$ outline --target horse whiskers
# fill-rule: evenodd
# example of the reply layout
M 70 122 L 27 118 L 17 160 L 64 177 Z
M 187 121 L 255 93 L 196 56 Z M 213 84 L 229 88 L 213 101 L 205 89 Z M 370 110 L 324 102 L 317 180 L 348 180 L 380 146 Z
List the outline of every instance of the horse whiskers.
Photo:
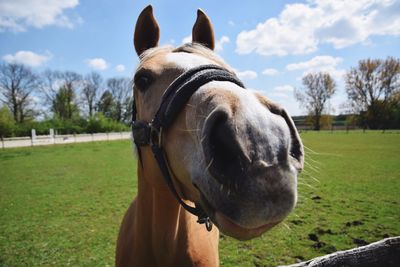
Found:
M 318 170 L 320 170 L 320 167 L 316 166 L 313 165 L 306 160 L 305 163 L 305 164 Z
M 304 182 L 305 183 L 299 182 L 297 183 L 300 185 L 304 185 L 314 190 L 318 190 L 316 188 Z
M 312 166 L 312 165 L 305 161 L 304 163 L 312 170 L 316 172 L 316 173 L 320 173 L 320 171 L 316 168 Z
M 207 116 L 206 115 L 202 115 L 198 114 L 197 117 L 200 118 L 207 118 Z
M 316 178 L 313 176 L 309 174 L 305 174 L 305 176 L 302 176 L 303 180 L 307 180 L 304 178 L 310 178 L 316 182 L 320 184 L 321 183 L 318 178 Z
M 320 183 L 319 179 L 311 175 L 308 171 L 304 171 L 304 175 L 308 178 L 308 177 L 319 183 Z M 303 178 L 305 178 L 304 176 Z
M 313 157 L 309 156 L 308 155 L 307 160 L 309 160 L 316 164 L 323 165 L 323 164 L 311 158 Z
M 205 171 L 208 172 L 208 170 L 212 164 L 214 159 L 215 158 L 212 158 L 206 168 Z
M 189 132 L 196 132 L 200 130 L 201 129 L 179 129 L 180 131 Z
M 310 148 L 309 148 L 303 144 L 303 147 L 311 153 L 313 154 L 317 154 L 317 155 L 321 153 L 316 152 Z

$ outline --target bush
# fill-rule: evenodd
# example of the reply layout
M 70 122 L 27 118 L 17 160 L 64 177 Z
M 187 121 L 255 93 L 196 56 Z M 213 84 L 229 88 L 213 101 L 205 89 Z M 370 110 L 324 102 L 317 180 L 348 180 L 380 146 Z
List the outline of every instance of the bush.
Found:
M 96 113 L 93 117 L 89 118 L 87 128 L 86 127 L 87 132 L 91 133 L 104 132 L 115 132 L 126 131 L 130 128 L 126 125 L 110 119 L 105 117 L 102 113 Z
M 64 120 L 58 117 L 55 117 L 41 121 L 26 121 L 23 123 L 16 124 L 8 109 L 5 107 L 0 110 L 0 137 L 21 136 L 31 136 L 31 130 L 35 129 L 37 135 L 48 135 L 51 128 L 54 129 L 56 134 L 72 134 L 89 133 L 114 132 L 129 131 L 129 127 L 124 124 L 105 117 L 102 113 L 97 113 L 87 120 L 81 117 L 76 117 L 72 119 Z
M 2 107 L 0 110 L 0 136 L 1 138 L 5 137 L 9 137 L 13 134 L 15 126 L 15 122 L 11 113 L 7 107 Z

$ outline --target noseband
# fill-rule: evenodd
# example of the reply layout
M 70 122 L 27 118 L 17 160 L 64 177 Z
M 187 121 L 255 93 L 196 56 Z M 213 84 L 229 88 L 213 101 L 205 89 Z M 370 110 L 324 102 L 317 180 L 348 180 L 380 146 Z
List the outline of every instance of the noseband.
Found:
M 162 145 L 162 134 L 164 130 L 171 126 L 175 119 L 193 94 L 202 86 L 212 81 L 226 81 L 234 83 L 244 89 L 244 84 L 233 74 L 226 69 L 215 65 L 202 65 L 188 70 L 179 76 L 169 85 L 164 94 L 159 108 L 151 122 L 136 119 L 137 112 L 135 102 L 133 106 L 132 117 L 132 135 L 140 157 L 140 146 L 150 146 L 160 169 L 167 184 L 170 190 L 183 208 L 192 214 L 198 217 L 197 223 L 204 224 L 209 232 L 212 228 L 212 223 L 209 217 L 203 209 L 196 203 L 194 207 L 188 205 L 181 199 L 176 190 L 172 181 L 171 175 Z

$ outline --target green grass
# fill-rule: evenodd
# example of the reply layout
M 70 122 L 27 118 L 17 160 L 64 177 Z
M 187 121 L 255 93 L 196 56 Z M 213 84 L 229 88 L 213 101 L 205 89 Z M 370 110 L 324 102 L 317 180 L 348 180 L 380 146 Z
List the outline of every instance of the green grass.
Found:
M 130 141 L 117 141 L 56 146 L 0 150 L 0 266 L 113 266 L 115 242 L 120 222 L 125 211 L 136 192 L 136 163 L 132 156 Z M 222 266 L 273 266 L 293 263 L 298 259 L 307 259 L 334 251 L 352 248 L 360 244 L 373 242 L 388 236 L 400 235 L 400 133 L 366 132 L 337 133 L 323 132 L 319 133 L 307 132 L 302 135 L 307 154 L 305 171 L 299 179 L 299 202 L 295 210 L 284 223 L 259 238 L 241 243 L 223 235 L 220 244 L 220 258 Z

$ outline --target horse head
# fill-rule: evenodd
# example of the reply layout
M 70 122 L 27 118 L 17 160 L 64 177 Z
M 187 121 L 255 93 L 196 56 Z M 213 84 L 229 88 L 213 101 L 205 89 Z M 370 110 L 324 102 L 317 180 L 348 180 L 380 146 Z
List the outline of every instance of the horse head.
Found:
M 173 183 L 180 198 L 189 203 L 195 203 L 205 211 L 212 221 L 223 233 L 238 239 L 246 240 L 260 235 L 282 221 L 293 209 L 297 200 L 297 177 L 303 166 L 303 146 L 293 122 L 284 108 L 258 93 L 244 88 L 230 81 L 211 81 L 202 85 L 192 94 L 169 127 L 163 130 L 161 142 Z M 139 15 L 134 34 L 134 46 L 140 60 L 134 79 L 134 95 L 138 120 L 151 122 L 162 103 L 163 95 L 170 84 L 186 71 L 204 65 L 216 65 L 235 75 L 233 69 L 222 60 L 213 50 L 215 46 L 213 27 L 207 15 L 199 9 L 192 33 L 192 42 L 176 48 L 158 46 L 160 30 L 150 5 Z M 142 147 L 140 152 L 142 165 L 146 171 L 155 173 L 159 171 L 149 147 Z M 160 186 L 165 181 L 151 178 L 159 175 L 146 175 L 149 183 Z

